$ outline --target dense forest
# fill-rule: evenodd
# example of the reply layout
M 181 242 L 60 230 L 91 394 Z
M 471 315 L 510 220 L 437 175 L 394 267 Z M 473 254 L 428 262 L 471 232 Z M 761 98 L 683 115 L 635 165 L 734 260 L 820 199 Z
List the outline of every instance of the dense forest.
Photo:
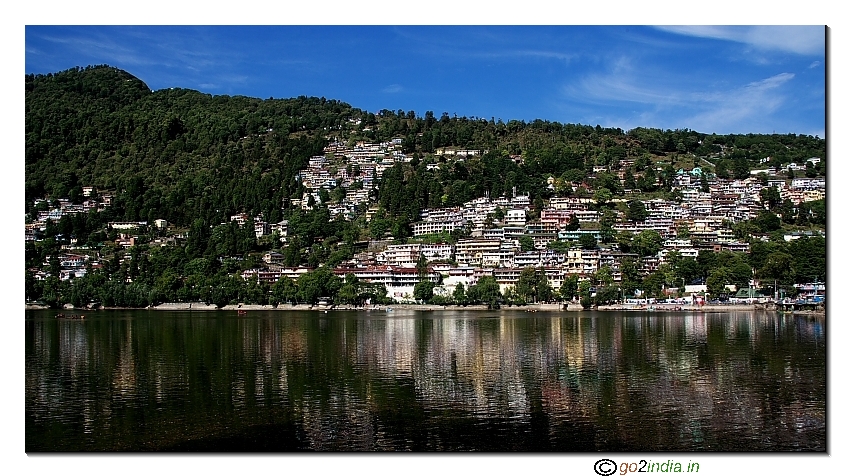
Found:
M 752 168 L 805 163 L 809 157 L 827 158 L 825 139 L 803 135 L 713 134 L 688 130 L 622 129 L 536 120 L 529 122 L 460 117 L 400 110 L 364 111 L 337 100 L 309 97 L 286 99 L 217 96 L 180 88 L 151 91 L 144 82 L 119 69 L 104 65 L 73 69 L 53 74 L 25 76 L 26 102 L 25 204 L 28 220 L 62 197 L 80 204 L 84 185 L 112 194 L 112 205 L 103 211 L 67 216 L 49 226 L 42 241 L 26 243 L 27 269 L 40 266 L 72 237 L 95 248 L 115 237 L 105 226 L 109 221 L 148 221 L 164 219 L 190 237 L 182 247 L 135 252 L 130 260 L 119 259 L 119 250 L 104 248 L 107 273 L 120 271 L 135 278 L 139 303 L 167 299 L 199 299 L 224 302 L 244 297 L 235 283 L 226 296 L 176 295 L 179 289 L 230 289 L 220 284 L 257 261 L 252 253 L 274 248 L 274 241 L 256 242 L 249 231 L 227 221 L 233 213 L 262 214 L 269 223 L 287 219 L 293 240 L 283 251 L 287 265 L 334 265 L 354 255 L 356 243 L 390 234 L 404 240 L 422 208 L 458 205 L 476 197 L 510 195 L 514 189 L 529 194 L 536 205 L 553 196 L 589 191 L 547 186 L 547 179 L 554 178 L 556 184 L 586 180 L 595 166 L 606 165 L 613 173 L 627 164 L 626 181 L 646 196 L 667 197 L 673 170 L 700 166 L 720 177 L 748 177 Z M 371 192 L 382 210 L 368 225 L 362 216 L 350 221 L 330 217 L 325 206 L 306 212 L 291 203 L 306 191 L 295 175 L 330 142 L 383 141 L 401 138 L 403 151 L 414 159 L 389 168 Z M 586 181 L 591 188 L 604 188 L 616 197 L 624 188 L 612 173 L 601 173 Z M 435 154 L 443 146 L 487 151 L 481 155 L 459 162 Z M 28 271 L 28 295 L 43 296 L 45 283 L 36 283 Z M 825 176 L 825 160 L 806 169 L 806 176 Z M 186 288 L 191 275 L 220 281 Z M 656 164 L 665 165 L 659 181 L 654 180 Z M 162 231 L 146 230 L 148 241 Z

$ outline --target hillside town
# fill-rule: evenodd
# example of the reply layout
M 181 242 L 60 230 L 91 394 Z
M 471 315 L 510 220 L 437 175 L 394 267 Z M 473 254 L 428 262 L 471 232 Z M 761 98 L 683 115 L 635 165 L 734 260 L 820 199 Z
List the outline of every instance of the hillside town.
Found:
M 454 207 L 421 209 L 419 220 L 411 224 L 412 236 L 400 241 L 390 235 L 359 242 L 355 256 L 333 267 L 333 273 L 341 278 L 352 275 L 362 282 L 384 285 L 386 297 L 397 303 L 423 302 L 414 290 L 421 281 L 431 282 L 429 296 L 443 297 L 445 303 L 486 277 L 493 277 L 503 295 L 511 295 L 525 269 L 531 268 L 554 292 L 542 298 L 554 301 L 567 281 L 600 284 L 600 278 L 615 288 L 623 281 L 624 259 L 642 279 L 674 260 L 698 257 L 701 250 L 749 253 L 752 240 L 769 241 L 769 233 L 742 235 L 735 225 L 754 219 L 773 202 L 793 205 L 795 214 L 801 204 L 825 199 L 824 177 L 793 177 L 794 170 L 806 170 L 806 165 L 790 164 L 783 171 L 772 167 L 751 171 L 746 179 L 722 179 L 697 167 L 676 169 L 670 190 L 673 199 L 640 197 L 640 191 L 627 187 L 635 180 L 624 172 L 634 161 L 621 161 L 619 171 L 600 165 L 584 181 L 565 183 L 560 178 L 548 177 L 547 187 L 572 192 L 536 202 L 525 192 L 514 188 L 509 196 L 480 197 Z M 367 224 L 380 212 L 374 194 L 385 171 L 398 163 L 410 163 L 415 157 L 403 153 L 401 137 L 388 142 L 347 144 L 335 141 L 325 148 L 325 155 L 313 156 L 296 177 L 305 191 L 302 197 L 291 199 L 289 206 L 306 211 L 325 206 L 332 219 L 352 220 L 364 216 Z M 242 280 L 272 286 L 284 277 L 297 281 L 316 267 L 286 266 L 281 251 L 292 237 L 286 220 L 268 224 L 262 215 L 254 216 L 241 212 L 230 215 L 230 221 L 253 230 L 255 238 L 271 244 L 254 266 L 240 271 Z M 37 241 L 65 215 L 96 213 L 111 207 L 112 193 L 85 186 L 80 200 L 36 201 L 37 216 L 27 216 L 24 240 Z M 176 246 L 186 241 L 189 231 L 170 226 L 165 220 L 109 223 L 104 234 L 105 241 L 125 250 L 129 260 L 132 248 L 143 243 L 150 247 Z M 88 271 L 102 267 L 99 251 L 71 236 L 61 255 L 48 258 L 43 267 L 29 270 L 38 281 L 58 272 L 62 281 L 84 276 Z M 664 295 L 679 302 L 693 303 L 720 297 L 708 295 L 706 281 L 677 278 L 661 283 Z M 426 165 L 433 170 L 487 151 L 440 148 Z M 753 292 L 763 287 L 755 274 L 741 293 L 737 286 L 727 286 L 728 298 L 741 300 L 780 299 L 778 288 L 772 296 Z M 588 183 L 603 173 L 618 180 L 623 192 L 618 198 L 599 192 Z M 797 286 L 795 294 L 803 298 L 824 297 L 823 282 Z M 628 293 L 623 289 L 618 299 L 649 297 L 649 293 L 639 287 Z M 784 241 L 820 234 L 817 230 L 784 234 Z M 655 181 L 661 182 L 662 167 L 656 163 Z M 524 157 L 517 155 L 510 158 L 520 164 Z M 812 156 L 809 167 L 822 159 Z

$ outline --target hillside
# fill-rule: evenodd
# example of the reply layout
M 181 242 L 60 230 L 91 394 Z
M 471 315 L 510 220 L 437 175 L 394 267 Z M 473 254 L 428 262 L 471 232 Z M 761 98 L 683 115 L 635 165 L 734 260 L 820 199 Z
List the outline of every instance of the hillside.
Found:
M 579 294 L 588 303 L 591 285 L 606 282 L 606 292 L 598 292 L 600 303 L 639 290 L 661 296 L 672 283 L 705 282 L 714 296 L 727 285 L 746 286 L 754 276 L 791 286 L 825 278 L 825 205 L 826 144 L 824 139 L 801 135 L 718 135 L 687 130 L 626 130 L 544 121 L 499 121 L 383 109 L 372 113 L 326 98 L 260 99 L 216 96 L 186 89 L 151 91 L 143 81 L 111 66 L 76 68 L 54 74 L 26 76 L 26 297 L 51 304 L 102 302 L 108 305 L 144 306 L 168 301 L 231 303 L 317 302 L 322 295 L 349 304 L 390 298 L 373 274 L 360 280 L 348 271 L 393 262 L 401 271 L 383 276 L 389 287 L 404 281 L 394 293 L 427 296 L 442 277 L 426 264 L 482 266 L 481 252 L 470 253 L 463 239 L 494 236 L 488 286 L 452 286 L 453 302 L 494 302 L 513 293 L 512 302 L 554 299 L 549 279 L 564 300 Z M 493 266 L 509 269 L 497 284 Z M 539 267 L 516 282 L 520 268 Z
M 571 178 L 587 176 L 593 165 L 606 165 L 618 170 L 623 160 L 651 162 L 661 160 L 680 165 L 704 156 L 732 174 L 744 175 L 768 156 L 774 167 L 825 155 L 825 140 L 803 135 L 714 135 L 685 130 L 665 131 L 641 128 L 630 131 L 544 121 L 502 123 L 483 119 L 436 116 L 428 110 L 421 118 L 412 111 L 368 113 L 340 101 L 321 98 L 265 99 L 211 95 L 184 89 L 151 91 L 141 80 L 113 67 L 96 66 L 26 77 L 26 202 L 30 207 L 34 199 L 68 197 L 85 185 L 116 192 L 116 214 L 126 220 L 151 220 L 158 217 L 187 227 L 196 217 L 215 222 L 235 212 L 262 213 L 273 222 L 279 219 L 286 199 L 302 197 L 294 176 L 333 139 L 379 141 L 402 138 L 404 151 L 423 159 L 443 147 L 486 150 L 492 153 L 464 167 L 436 177 L 440 183 L 430 185 L 433 195 L 455 197 L 458 203 L 488 193 L 496 197 L 515 186 L 536 198 L 543 194 L 548 176 Z M 499 160 L 514 154 L 524 157 L 522 166 L 513 167 Z

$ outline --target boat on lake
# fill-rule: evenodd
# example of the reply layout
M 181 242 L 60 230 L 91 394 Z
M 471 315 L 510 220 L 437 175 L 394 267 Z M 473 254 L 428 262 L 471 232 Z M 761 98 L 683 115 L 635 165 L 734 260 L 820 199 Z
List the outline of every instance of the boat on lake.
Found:
M 81 320 L 85 318 L 85 315 L 79 314 L 80 315 L 76 314 L 65 315 L 64 313 L 60 313 L 56 315 L 57 320 L 58 319 L 72 319 Z

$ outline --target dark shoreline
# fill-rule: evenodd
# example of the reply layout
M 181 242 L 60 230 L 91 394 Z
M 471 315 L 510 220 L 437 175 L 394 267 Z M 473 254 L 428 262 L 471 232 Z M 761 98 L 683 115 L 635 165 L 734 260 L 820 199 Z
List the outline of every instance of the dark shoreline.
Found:
M 485 305 L 428 305 L 410 304 L 376 305 L 370 306 L 283 304 L 277 306 L 267 305 L 229 305 L 219 308 L 212 304 L 198 303 L 165 303 L 157 306 L 141 308 L 119 307 L 102 307 L 94 309 L 68 307 L 63 310 L 93 311 L 104 310 L 144 310 L 167 311 L 381 311 L 385 312 L 402 311 L 494 311 Z M 687 305 L 659 304 L 650 306 L 628 305 L 607 305 L 588 310 L 607 311 L 648 312 L 782 312 L 775 309 L 767 309 L 762 305 L 748 304 L 718 305 L 705 305 L 699 306 Z M 548 303 L 519 306 L 503 306 L 498 310 L 510 310 L 530 312 L 579 312 L 584 310 L 580 305 L 573 303 L 566 305 L 558 303 Z M 789 314 L 824 316 L 825 310 L 804 311 L 800 309 Z M 30 305 L 25 306 L 25 310 L 48 310 L 48 306 Z

